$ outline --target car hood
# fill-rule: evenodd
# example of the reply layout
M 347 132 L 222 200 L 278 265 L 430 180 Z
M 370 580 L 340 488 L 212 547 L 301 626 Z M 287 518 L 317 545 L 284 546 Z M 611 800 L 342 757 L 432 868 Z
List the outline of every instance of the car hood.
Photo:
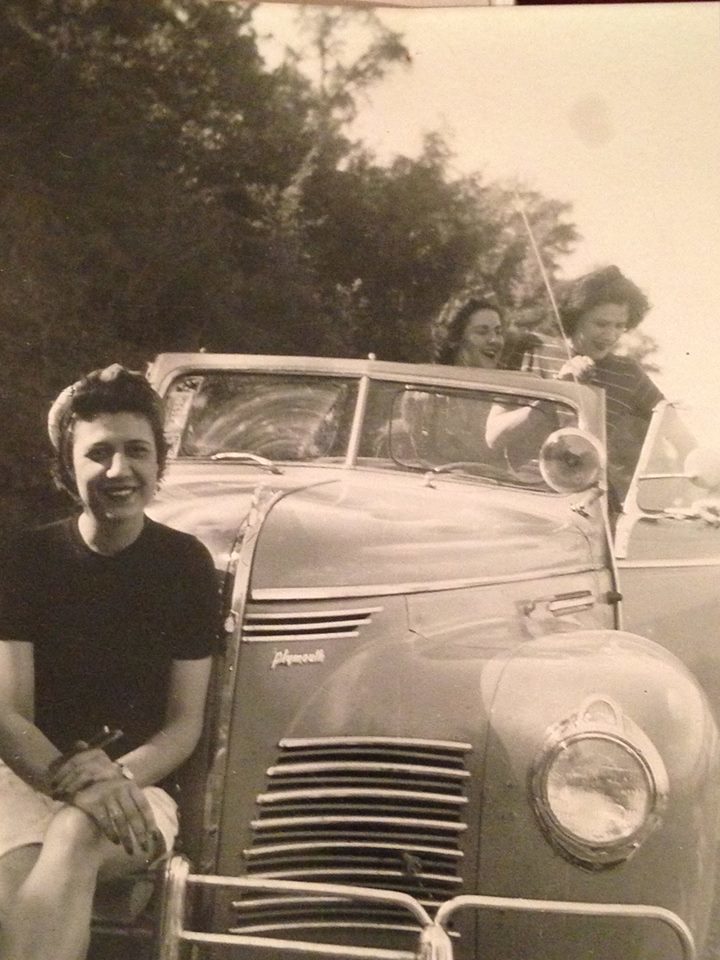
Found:
M 422 475 L 396 475 L 371 471 L 308 468 L 288 470 L 284 475 L 262 475 L 212 468 L 205 470 L 173 470 L 152 510 L 154 518 L 197 534 L 217 556 L 228 555 L 254 503 L 265 502 L 252 568 L 251 589 L 253 598 L 266 600 L 377 592 L 496 582 L 592 567 L 594 553 L 581 523 L 562 497 L 441 477 L 428 484 Z

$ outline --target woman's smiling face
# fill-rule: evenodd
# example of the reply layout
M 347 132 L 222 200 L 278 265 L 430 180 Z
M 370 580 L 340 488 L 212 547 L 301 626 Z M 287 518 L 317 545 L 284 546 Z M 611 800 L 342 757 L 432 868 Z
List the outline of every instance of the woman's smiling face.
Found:
M 159 471 L 157 449 L 151 426 L 144 416 L 128 412 L 99 414 L 91 420 L 77 419 L 73 429 L 72 462 L 77 489 L 85 511 L 101 522 L 139 521 L 156 491 Z
M 490 368 L 496 368 L 504 341 L 504 334 L 501 320 L 495 309 L 483 308 L 477 310 L 468 317 L 457 352 L 456 361 L 457 365 Z
M 602 359 L 613 351 L 619 339 L 628 330 L 629 304 L 602 303 L 586 311 L 579 319 L 572 335 L 572 341 L 576 351 L 595 360 Z

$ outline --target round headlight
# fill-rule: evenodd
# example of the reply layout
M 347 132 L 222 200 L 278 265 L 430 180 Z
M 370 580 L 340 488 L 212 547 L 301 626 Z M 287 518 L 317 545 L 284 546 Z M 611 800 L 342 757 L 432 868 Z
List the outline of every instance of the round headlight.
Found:
M 561 493 L 572 493 L 585 491 L 601 480 L 604 463 L 604 456 L 601 445 L 593 436 L 577 428 L 569 427 L 557 430 L 548 436 L 540 450 L 539 465 L 541 474 L 545 482 L 554 490 Z
M 625 745 L 601 737 L 579 738 L 565 744 L 553 757 L 546 772 L 545 783 L 547 804 L 559 827 L 569 835 L 587 844 L 598 845 L 614 844 L 632 837 L 644 824 L 653 802 L 653 787 L 647 769 L 637 756 L 629 751 Z
M 651 743 L 634 724 L 632 743 L 609 723 L 588 722 L 586 712 L 584 724 L 575 719 L 573 733 L 564 723 L 547 742 L 536 763 L 532 780 L 532 788 L 535 811 L 549 839 L 567 855 L 587 866 L 609 866 L 627 859 L 656 825 L 667 789 L 666 774 L 662 761 Z M 626 729 L 630 721 L 617 715 L 623 725 Z

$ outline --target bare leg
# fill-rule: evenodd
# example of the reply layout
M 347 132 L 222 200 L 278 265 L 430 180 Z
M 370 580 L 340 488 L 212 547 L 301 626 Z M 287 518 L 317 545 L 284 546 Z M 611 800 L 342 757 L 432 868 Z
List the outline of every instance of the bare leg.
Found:
M 40 844 L 33 844 L 14 849 L 0 858 L 0 958 L 12 957 L 12 951 L 6 939 L 8 924 L 13 917 L 17 892 L 25 881 L 35 865 L 41 849 Z
M 87 953 L 92 906 L 98 872 L 104 864 L 123 864 L 128 871 L 144 863 L 144 855 L 130 857 L 102 836 L 89 817 L 77 808 L 68 806 L 61 809 L 50 824 L 42 847 L 33 866 L 17 890 L 6 925 L 6 935 L 0 955 L 0 960 L 83 960 Z

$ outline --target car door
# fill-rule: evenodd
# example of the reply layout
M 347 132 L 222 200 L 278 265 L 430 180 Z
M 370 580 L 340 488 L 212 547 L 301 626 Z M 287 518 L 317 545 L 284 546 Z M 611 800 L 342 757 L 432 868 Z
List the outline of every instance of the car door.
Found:
M 688 453 L 702 443 L 703 436 L 695 437 L 688 427 L 685 415 L 677 405 L 663 402 L 655 411 L 616 530 L 615 549 L 622 595 L 622 618 L 624 628 L 655 640 L 678 655 L 703 683 L 716 710 L 720 713 L 720 525 L 709 521 L 699 506 L 701 498 L 708 495 L 686 476 L 685 461 Z

